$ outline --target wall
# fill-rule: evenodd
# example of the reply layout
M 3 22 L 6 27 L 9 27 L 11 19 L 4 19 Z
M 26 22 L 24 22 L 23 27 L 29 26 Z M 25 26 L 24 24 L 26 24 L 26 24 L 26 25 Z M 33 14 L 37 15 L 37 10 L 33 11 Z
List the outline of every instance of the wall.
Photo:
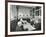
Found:
M 0 37 L 5 37 L 5 22 L 4 21 L 5 21 L 5 1 L 4 0 L 0 0 Z M 46 37 L 46 29 L 45 29 L 45 34 L 43 35 L 16 36 L 16 37 Z M 46 0 L 22 0 L 23 1 L 45 2 L 45 5 L 46 5 Z M 45 21 L 46 21 L 46 15 L 45 15 Z M 45 10 L 45 14 L 46 14 L 46 10 Z M 46 23 L 45 23 L 45 26 L 46 26 Z M 46 9 L 46 7 L 45 8 Z M 46 27 L 45 28 L 46 28 Z M 14 37 L 15 37 L 15 36 Z

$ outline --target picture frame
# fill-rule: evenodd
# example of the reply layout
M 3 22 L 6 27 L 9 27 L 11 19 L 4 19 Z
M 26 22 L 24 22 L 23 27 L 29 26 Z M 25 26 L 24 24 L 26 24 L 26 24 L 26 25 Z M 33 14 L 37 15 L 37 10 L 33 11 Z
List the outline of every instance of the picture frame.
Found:
M 44 2 L 11 1 L 11 0 L 5 1 L 5 36 L 24 36 L 24 35 L 41 35 L 41 34 L 45 34 L 45 3 Z M 41 19 L 41 24 L 40 24 L 41 26 L 40 27 L 42 28 L 40 29 L 41 31 L 39 31 L 39 29 L 35 30 L 26 29 L 26 32 L 25 29 L 24 29 L 21 31 L 21 29 L 20 30 L 17 30 L 15 29 L 15 31 L 14 30 L 12 30 L 12 26 L 11 26 L 11 20 L 14 20 L 12 17 L 14 16 L 18 16 L 13 18 L 17 18 L 17 22 L 16 22 L 18 26 L 18 18 L 20 19 L 20 18 L 23 18 L 23 17 L 19 17 L 19 16 L 22 16 L 23 15 L 25 20 L 25 14 L 26 14 L 28 17 L 30 17 L 30 15 L 28 15 L 28 13 L 30 9 L 38 7 L 38 12 L 39 12 L 39 10 L 42 10 L 40 11 L 41 12 L 41 14 L 37 14 L 37 13 L 35 13 L 35 15 L 33 15 L 31 14 L 31 16 L 39 16 L 40 15 L 40 19 Z M 12 13 L 10 12 L 10 9 L 11 11 L 15 12 L 15 11 L 19 13 Z M 20 11 L 21 13 L 24 13 L 24 15 L 22 14 L 22 15 L 19 15 Z M 31 26 L 29 25 L 29 27 L 28 26 L 26 28 L 28 27 L 29 28 Z M 25 10 L 25 13 L 23 12 Z M 16 9 L 18 9 L 18 11 Z M 36 12 L 37 12 L 37 9 Z M 35 25 L 38 26 L 35 24 Z M 18 7 L 20 7 L 18 8 Z M 19 9 L 19 8 L 21 8 Z M 27 10 L 29 10 L 27 11 Z M 16 31 L 18 31 L 16 32 Z M 17 7 L 17 8 L 16 7 Z M 15 9 L 16 8 L 16 9 Z M 35 9 L 34 10 L 35 10 Z M 13 14 L 13 15 L 12 14 Z M 17 18 L 18 17 L 18 18 Z M 36 17 L 37 18 L 37 17 Z M 13 23 L 14 24 L 14 23 Z M 26 25 L 25 25 L 26 26 Z M 32 25 L 33 26 L 33 25 Z M 11 27 L 11 28 L 10 28 Z M 24 27 L 23 27 L 24 28 Z M 36 28 L 37 28 L 37 27 Z

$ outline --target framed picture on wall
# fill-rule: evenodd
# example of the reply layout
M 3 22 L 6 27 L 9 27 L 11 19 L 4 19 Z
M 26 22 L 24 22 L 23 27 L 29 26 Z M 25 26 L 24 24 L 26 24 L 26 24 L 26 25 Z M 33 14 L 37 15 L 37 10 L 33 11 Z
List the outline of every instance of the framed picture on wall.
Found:
M 35 35 L 44 34 L 45 32 L 45 4 L 42 2 L 30 2 L 18 1 L 8 1 L 7 4 L 6 13 L 7 11 L 7 26 L 6 24 L 7 30 L 7 35 L 16 35 L 14 36 L 23 35 Z

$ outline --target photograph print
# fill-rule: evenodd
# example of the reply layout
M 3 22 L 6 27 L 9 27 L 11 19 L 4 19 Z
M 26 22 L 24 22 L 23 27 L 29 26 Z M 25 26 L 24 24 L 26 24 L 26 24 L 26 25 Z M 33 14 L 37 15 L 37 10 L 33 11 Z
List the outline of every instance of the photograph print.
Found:
M 43 33 L 43 4 L 35 4 L 29 3 L 31 4 L 27 3 L 18 3 L 14 2 L 16 3 L 10 2 L 8 4 L 8 35 L 13 35 L 26 34 L 32 34 Z

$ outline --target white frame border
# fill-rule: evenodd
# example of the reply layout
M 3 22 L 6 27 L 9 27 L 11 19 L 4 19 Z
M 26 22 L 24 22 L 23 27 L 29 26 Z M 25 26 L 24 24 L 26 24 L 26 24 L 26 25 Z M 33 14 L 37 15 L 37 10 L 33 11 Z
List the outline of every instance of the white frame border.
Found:
M 24 34 L 30 34 L 39 33 L 43 33 L 43 4 L 33 4 L 29 3 L 31 4 L 23 3 L 14 3 L 8 2 L 8 35 L 13 35 Z M 28 6 L 41 6 L 41 13 L 42 11 L 41 16 L 41 31 L 29 31 L 17 32 L 10 32 L 10 5 L 21 5 L 25 6 L 23 5 Z

